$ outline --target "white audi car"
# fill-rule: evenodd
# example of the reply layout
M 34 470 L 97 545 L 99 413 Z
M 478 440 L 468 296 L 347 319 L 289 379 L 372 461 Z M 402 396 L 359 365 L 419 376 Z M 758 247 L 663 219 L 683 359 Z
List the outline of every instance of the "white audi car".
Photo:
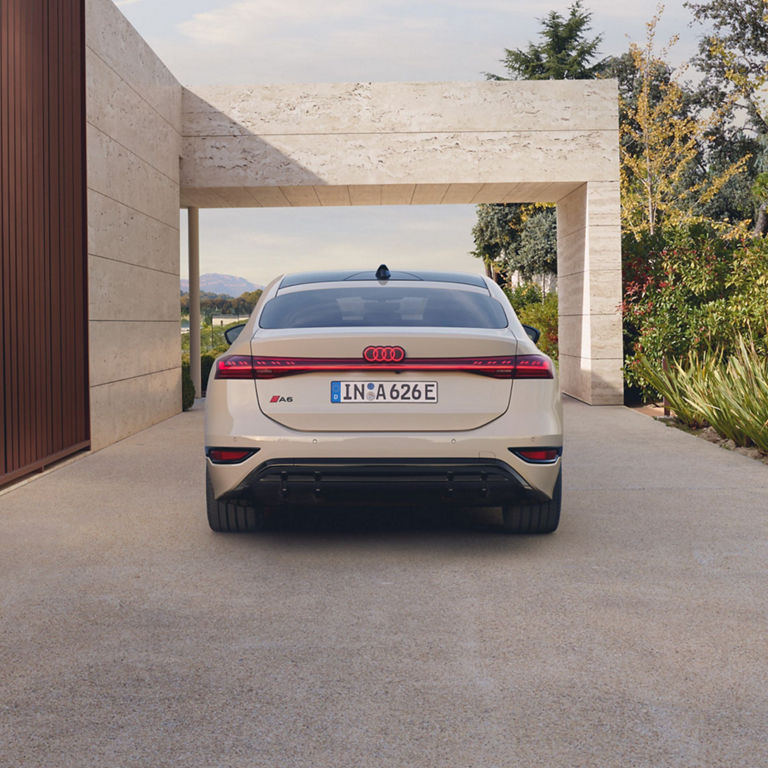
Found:
M 524 329 L 503 292 L 492 280 L 478 275 L 429 272 L 391 272 L 384 265 L 371 272 L 317 272 L 282 276 L 268 285 L 247 323 L 212 368 L 207 388 L 205 437 L 208 522 L 215 532 L 258 531 L 268 510 L 278 512 L 287 505 L 327 505 L 420 504 L 502 508 L 505 530 L 517 533 L 550 533 L 558 527 L 561 504 L 562 414 L 557 376 L 552 361 L 535 347 L 536 330 Z

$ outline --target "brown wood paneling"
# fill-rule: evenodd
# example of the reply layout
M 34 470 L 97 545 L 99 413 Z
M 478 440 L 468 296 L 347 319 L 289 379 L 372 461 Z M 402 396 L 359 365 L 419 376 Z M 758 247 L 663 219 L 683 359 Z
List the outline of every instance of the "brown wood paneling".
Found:
M 87 354 L 87 289 L 84 43 L 84 0 L 0 0 L 0 303 L 0 485 L 89 446 L 89 416 Z

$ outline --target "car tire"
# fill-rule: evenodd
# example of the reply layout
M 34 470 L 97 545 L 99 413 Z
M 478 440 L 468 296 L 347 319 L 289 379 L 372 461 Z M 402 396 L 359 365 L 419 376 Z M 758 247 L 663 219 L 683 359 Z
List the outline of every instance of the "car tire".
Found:
M 265 517 L 264 510 L 239 500 L 220 501 L 215 499 L 209 473 L 206 468 L 206 493 L 207 515 L 210 528 L 216 532 L 232 533 L 245 532 L 255 532 L 263 530 L 265 526 Z
M 554 489 L 553 497 L 549 501 L 542 503 L 503 507 L 503 525 L 505 532 L 512 534 L 546 534 L 554 532 L 557 528 L 559 523 L 561 507 L 562 483 L 562 473 L 559 473 Z

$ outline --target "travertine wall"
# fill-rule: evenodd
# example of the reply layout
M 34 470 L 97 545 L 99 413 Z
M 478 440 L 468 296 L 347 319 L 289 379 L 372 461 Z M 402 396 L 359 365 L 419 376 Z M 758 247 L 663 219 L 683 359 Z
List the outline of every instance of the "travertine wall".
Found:
M 182 205 L 198 207 L 420 204 L 545 201 L 557 203 L 560 318 L 560 366 L 563 391 L 591 404 L 617 404 L 623 402 L 619 193 L 618 97 L 616 81 L 516 81 L 512 82 L 324 84 L 201 89 L 183 92 L 183 128 Z
M 621 301 L 621 247 L 619 182 L 615 181 L 592 181 L 583 185 L 557 202 L 558 254 L 559 341 L 561 384 L 562 390 L 595 405 L 623 403 L 623 378 L 621 374 L 623 359 L 622 319 L 619 306 Z
M 324 84 L 197 89 L 195 93 L 184 90 L 182 204 L 197 207 L 445 203 L 557 200 L 588 179 L 618 179 L 617 96 L 615 81 Z
M 179 282 L 179 160 L 181 152 L 181 86 L 110 0 L 86 0 L 86 79 L 90 385 L 92 447 L 96 450 L 180 411 Z

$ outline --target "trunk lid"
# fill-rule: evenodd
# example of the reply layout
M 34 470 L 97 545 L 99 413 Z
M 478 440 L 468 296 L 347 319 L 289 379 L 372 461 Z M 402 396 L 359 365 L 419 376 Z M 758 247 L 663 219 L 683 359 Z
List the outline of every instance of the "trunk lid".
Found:
M 457 370 L 423 370 L 438 361 L 515 356 L 518 342 L 509 329 L 399 328 L 387 329 L 303 329 L 259 330 L 251 340 L 251 353 L 254 357 L 309 360 L 311 364 L 347 366 L 342 370 L 320 370 L 256 380 L 255 386 L 259 407 L 266 416 L 289 428 L 304 431 L 449 431 L 474 429 L 495 419 L 508 410 L 513 380 Z M 367 347 L 401 348 L 405 351 L 404 370 L 387 369 L 387 362 L 366 362 L 362 354 Z M 385 352 L 377 357 L 392 356 Z

